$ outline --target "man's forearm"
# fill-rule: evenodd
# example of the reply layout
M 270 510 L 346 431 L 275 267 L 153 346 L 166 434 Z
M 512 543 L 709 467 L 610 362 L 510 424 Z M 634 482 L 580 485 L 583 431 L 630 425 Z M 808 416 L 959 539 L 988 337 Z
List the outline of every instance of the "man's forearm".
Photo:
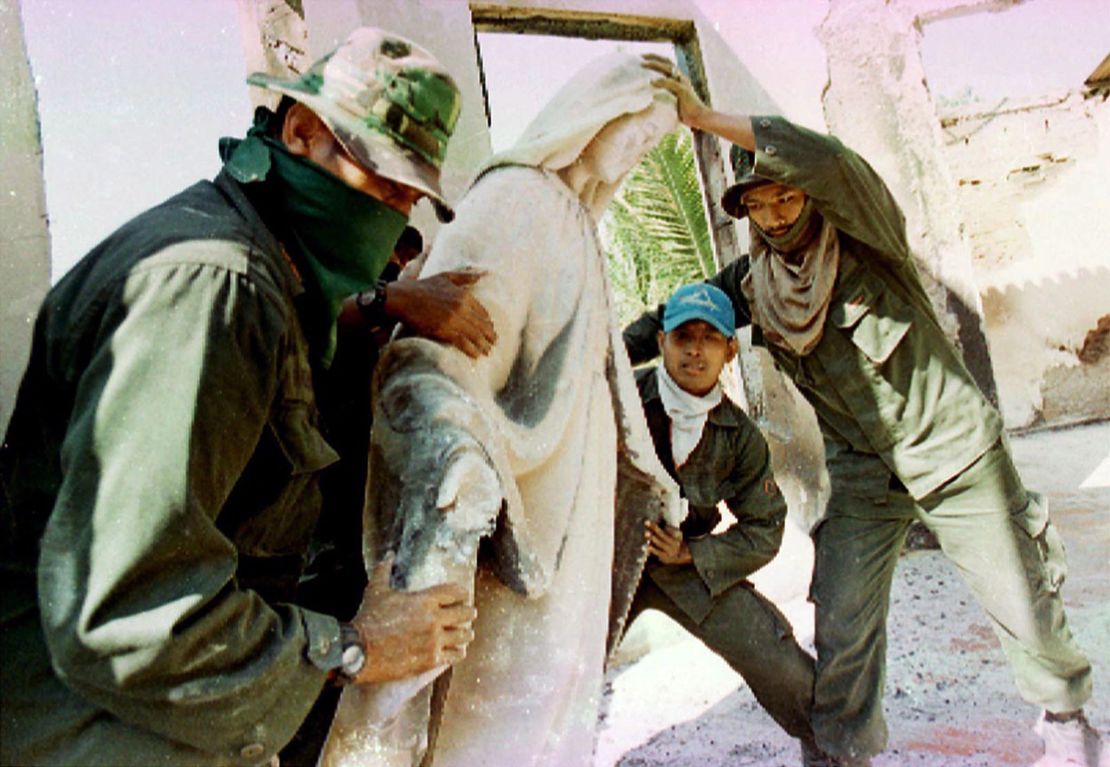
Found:
M 713 134 L 753 152 L 756 148 L 755 139 L 751 118 L 746 115 L 734 115 L 710 109 L 706 109 L 692 114 L 687 125 L 692 128 Z

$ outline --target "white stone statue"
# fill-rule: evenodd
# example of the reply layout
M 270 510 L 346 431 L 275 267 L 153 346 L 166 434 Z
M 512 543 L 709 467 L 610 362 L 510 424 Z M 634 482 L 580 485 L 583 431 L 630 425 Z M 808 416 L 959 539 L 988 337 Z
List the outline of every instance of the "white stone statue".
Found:
M 643 518 L 650 517 L 678 525 L 678 491 L 656 459 L 619 331 L 596 226 L 623 176 L 677 123 L 674 100 L 649 84 L 653 76 L 632 56 L 616 55 L 591 63 L 562 88 L 531 124 L 514 148 L 491 159 L 458 207 L 456 220 L 442 230 L 421 275 L 467 268 L 483 272 L 473 291 L 493 318 L 498 339 L 490 355 L 474 361 L 457 350 L 424 339 L 404 338 L 391 343 L 378 366 L 366 518 L 368 565 L 394 550 L 393 586 L 413 591 L 449 578 L 472 589 L 478 614 L 467 656 L 440 678 L 346 689 L 321 761 L 332 766 L 435 764 L 439 767 L 555 767 L 590 764 L 607 647 L 618 637 L 643 563 Z

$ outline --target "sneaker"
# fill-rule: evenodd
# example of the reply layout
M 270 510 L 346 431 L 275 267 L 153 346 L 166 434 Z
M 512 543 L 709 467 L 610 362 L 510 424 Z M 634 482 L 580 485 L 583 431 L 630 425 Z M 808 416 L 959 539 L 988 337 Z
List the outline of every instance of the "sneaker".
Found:
M 1045 753 L 1032 767 L 1106 767 L 1110 759 L 1110 751 L 1104 756 L 1100 735 L 1089 723 L 1081 710 L 1063 719 L 1050 719 L 1047 713 L 1042 715 L 1033 729 L 1044 740 Z
M 801 739 L 802 763 L 803 767 L 870 767 L 871 763 L 870 759 L 866 757 L 834 757 L 826 753 L 813 741 L 809 739 Z

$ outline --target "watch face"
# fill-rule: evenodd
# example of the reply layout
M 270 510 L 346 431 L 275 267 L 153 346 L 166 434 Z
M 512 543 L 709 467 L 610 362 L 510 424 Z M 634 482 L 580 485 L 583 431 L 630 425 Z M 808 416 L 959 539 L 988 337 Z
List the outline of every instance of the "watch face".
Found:
M 342 654 L 342 666 L 344 674 L 351 676 L 357 675 L 364 665 L 365 659 L 365 655 L 361 645 L 354 643 L 344 647 Z

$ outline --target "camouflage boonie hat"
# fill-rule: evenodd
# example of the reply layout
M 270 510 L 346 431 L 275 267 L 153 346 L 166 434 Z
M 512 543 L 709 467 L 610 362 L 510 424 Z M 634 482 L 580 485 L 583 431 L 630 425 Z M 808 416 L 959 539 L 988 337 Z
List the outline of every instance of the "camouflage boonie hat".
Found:
M 722 196 L 721 201 L 722 208 L 731 216 L 738 219 L 746 217 L 748 212 L 741 199 L 746 192 L 760 186 L 771 182 L 767 179 L 757 176 L 754 172 L 755 156 L 753 152 L 734 144 L 730 150 L 730 160 L 733 170 L 735 183 L 726 190 Z
M 339 47 L 316 62 L 298 80 L 284 80 L 260 72 L 248 76 L 248 83 L 287 95 L 315 111 L 351 155 L 369 171 L 422 191 L 431 198 L 442 221 L 454 217 L 440 186 L 440 173 L 450 138 L 462 107 L 458 86 L 430 52 L 407 39 L 380 29 L 365 26 L 354 30 Z

